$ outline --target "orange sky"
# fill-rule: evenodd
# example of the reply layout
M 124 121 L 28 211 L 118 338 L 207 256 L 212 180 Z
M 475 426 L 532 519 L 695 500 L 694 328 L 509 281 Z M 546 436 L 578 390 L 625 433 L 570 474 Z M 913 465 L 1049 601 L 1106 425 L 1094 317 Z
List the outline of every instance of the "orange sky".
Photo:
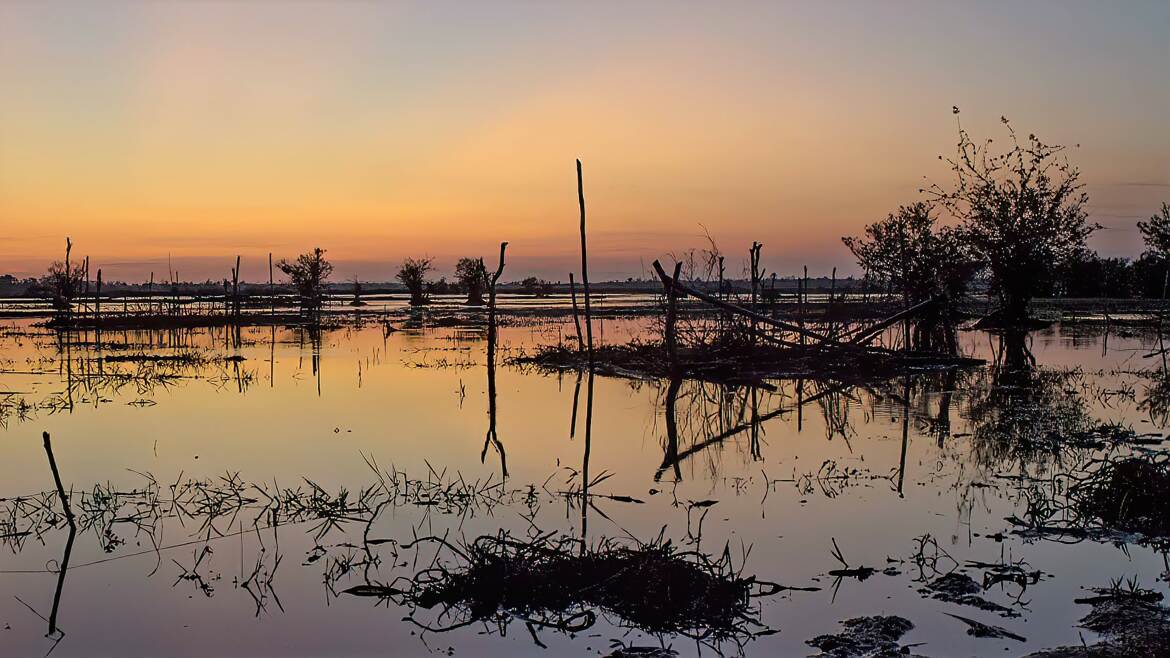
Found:
M 342 277 L 389 278 L 403 255 L 432 255 L 445 270 L 461 255 L 491 255 L 502 238 L 512 243 L 509 275 L 565 279 L 576 254 L 575 156 L 584 160 L 595 278 L 637 276 L 652 258 L 702 244 L 705 226 L 735 262 L 753 238 L 765 243 L 765 265 L 790 272 L 806 262 L 814 273 L 852 264 L 839 239 L 915 197 L 924 175 L 946 181 L 936 156 L 954 145 L 953 104 L 975 134 L 998 136 L 1000 114 L 1049 141 L 1082 144 L 1074 154 L 1090 187 L 1093 218 L 1109 227 L 1094 245 L 1109 254 L 1134 254 L 1141 248 L 1133 224 L 1170 198 L 1170 44 L 1170 9 L 1163 3 L 1127 4 L 1125 15 L 1098 3 L 954 4 L 934 2 L 710 5 L 462 3 L 7 3 L 0 11 L 0 272 L 38 273 L 61 252 L 66 234 L 111 279 L 137 279 L 166 270 L 168 256 L 184 278 L 224 277 L 236 253 L 243 255 L 245 277 L 260 278 L 270 251 L 280 258 L 319 245 L 328 249 Z

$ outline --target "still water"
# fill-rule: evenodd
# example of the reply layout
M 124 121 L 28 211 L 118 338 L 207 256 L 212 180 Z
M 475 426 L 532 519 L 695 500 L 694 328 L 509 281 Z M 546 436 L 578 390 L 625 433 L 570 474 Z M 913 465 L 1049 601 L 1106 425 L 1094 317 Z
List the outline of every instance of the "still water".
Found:
M 623 646 L 668 646 L 681 655 L 811 655 L 805 639 L 838 630 L 838 621 L 862 615 L 898 614 L 916 625 L 902 640 L 930 656 L 1013 655 L 1094 638 L 1074 625 L 1086 610 L 1072 599 L 1123 575 L 1165 592 L 1163 555 L 1135 544 L 1031 538 L 1014 534 L 1006 517 L 1024 514 L 1030 487 L 1090 456 L 1091 450 L 1048 450 L 1020 441 L 1112 422 L 1164 437 L 1164 409 L 1150 401 L 1148 339 L 1055 329 L 1031 336 L 1037 368 L 1024 387 L 1006 388 L 991 365 L 958 374 L 930 373 L 858 387 L 808 381 L 780 381 L 755 389 L 600 377 L 592 382 L 592 416 L 587 417 L 589 379 L 516 366 L 509 360 L 574 331 L 565 318 L 518 317 L 501 329 L 492 416 L 483 333 L 473 328 L 420 326 L 394 319 L 392 332 L 377 318 L 319 332 L 269 327 L 59 336 L 26 319 L 9 321 L 0 334 L 0 536 L 0 656 L 217 656 L 607 655 Z M 597 542 L 662 539 L 717 559 L 725 553 L 742 575 L 801 589 L 753 599 L 758 622 L 752 635 L 719 642 L 650 635 L 603 610 L 591 626 L 571 632 L 492 620 L 438 632 L 459 620 L 390 601 L 342 593 L 354 585 L 392 583 L 453 555 L 433 545 L 405 548 L 415 537 L 440 536 L 453 545 L 503 530 L 524 539 L 548 533 Z M 935 569 L 961 569 L 979 582 L 991 564 L 1016 564 L 1036 578 L 992 586 L 980 595 L 1003 608 L 991 611 L 936 600 L 920 591 Z M 41 435 L 46 431 L 80 522 L 63 580 L 60 571 L 70 532 L 62 519 L 37 503 L 54 490 Z M 1002 626 L 1028 640 L 978 639 L 947 612 Z M 998 340 L 983 332 L 963 332 L 965 353 L 994 361 Z M 608 319 L 603 339 L 615 343 L 646 332 L 639 319 Z M 834 542 L 849 567 L 874 567 L 875 576 L 834 580 Z M 588 473 L 590 506 L 579 504 L 583 470 Z M 359 511 L 367 494 L 378 509 Z

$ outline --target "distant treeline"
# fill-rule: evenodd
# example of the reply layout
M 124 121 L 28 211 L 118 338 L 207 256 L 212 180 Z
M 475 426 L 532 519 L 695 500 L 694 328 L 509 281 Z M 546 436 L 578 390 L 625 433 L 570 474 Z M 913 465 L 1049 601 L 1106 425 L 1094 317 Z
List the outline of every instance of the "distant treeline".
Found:
M 1103 257 L 1090 251 L 1058 268 L 1041 286 L 1041 297 L 1096 298 L 1161 298 L 1167 267 L 1166 261 L 1150 251 L 1135 260 L 1121 257 Z M 202 282 L 154 283 L 105 282 L 102 294 L 136 296 L 174 294 L 211 297 L 224 294 L 222 281 L 208 280 Z M 814 293 L 828 291 L 886 293 L 882 284 L 851 276 L 836 279 L 810 276 L 807 280 L 807 291 Z M 522 280 L 499 283 L 499 290 L 505 293 L 539 295 L 569 293 L 568 283 L 529 277 Z M 0 275 L 0 297 L 42 297 L 47 294 L 44 281 L 33 277 L 19 278 L 10 274 Z M 616 293 L 661 293 L 661 282 L 652 279 L 628 278 L 592 283 L 594 291 Z M 361 281 L 360 286 L 364 295 L 409 293 L 406 285 L 391 281 Z M 797 275 L 779 277 L 763 283 L 765 291 L 774 287 L 778 293 L 793 294 L 799 289 L 801 278 Z M 467 294 L 466 286 L 441 279 L 428 284 L 428 293 L 436 295 Z M 268 295 L 268 282 L 240 283 L 240 293 L 246 295 Z M 331 282 L 326 287 L 332 295 L 352 294 L 353 281 Z M 724 284 L 727 291 L 750 290 L 750 280 L 729 279 Z M 286 283 L 277 283 L 278 292 L 289 292 L 292 288 Z M 986 289 L 986 281 L 975 281 L 975 291 Z M 702 282 L 693 282 L 703 288 Z
M 200 282 L 182 281 L 173 284 L 168 282 L 140 283 L 110 281 L 104 282 L 102 291 L 104 295 L 146 296 L 178 293 L 183 295 L 214 296 L 222 295 L 224 291 L 222 280 L 208 280 Z M 19 278 L 13 275 L 0 275 L 0 296 L 13 297 L 45 297 L 51 295 L 50 283 L 43 278 Z M 550 281 L 534 277 L 529 277 L 522 280 L 498 283 L 500 291 L 515 294 L 569 294 L 569 283 L 562 281 Z M 628 278 L 624 280 L 594 282 L 590 285 L 596 292 L 661 293 L 662 287 L 658 279 Z M 866 285 L 864 281 L 850 276 L 834 280 L 830 277 L 807 277 L 808 289 L 813 292 L 835 290 L 859 291 Z M 390 294 L 409 294 L 409 287 L 396 281 L 358 281 L 363 295 Z M 425 284 L 427 293 L 437 295 L 466 295 L 469 287 L 462 283 L 442 278 Z M 239 288 L 242 295 L 268 295 L 269 283 L 265 282 L 240 282 Z M 774 284 L 777 292 L 794 293 L 800 285 L 798 276 L 777 277 Z M 354 280 L 328 282 L 325 287 L 330 294 L 340 295 L 353 294 Z M 727 291 L 750 290 L 750 281 L 746 279 L 729 279 L 724 283 Z M 275 283 L 276 292 L 287 293 L 292 291 L 292 286 L 287 280 Z

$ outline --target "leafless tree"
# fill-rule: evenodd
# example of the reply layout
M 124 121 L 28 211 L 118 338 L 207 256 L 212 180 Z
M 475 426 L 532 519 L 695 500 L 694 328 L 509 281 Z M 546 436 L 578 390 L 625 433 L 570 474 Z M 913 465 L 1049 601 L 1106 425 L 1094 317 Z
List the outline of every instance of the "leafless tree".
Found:
M 84 276 L 84 266 L 79 263 L 68 264 L 61 261 L 54 261 L 49 267 L 46 274 L 42 279 L 42 284 L 51 296 L 54 309 L 58 311 L 67 311 L 71 306 L 72 300 L 83 284 Z

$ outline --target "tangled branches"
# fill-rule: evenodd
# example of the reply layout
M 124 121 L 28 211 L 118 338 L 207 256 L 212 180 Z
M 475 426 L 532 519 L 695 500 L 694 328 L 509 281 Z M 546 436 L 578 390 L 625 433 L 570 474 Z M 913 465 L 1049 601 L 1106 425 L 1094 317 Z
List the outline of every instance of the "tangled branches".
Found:
M 729 549 L 718 560 L 696 551 L 682 551 L 660 536 L 647 543 L 630 543 L 604 539 L 594 546 L 583 545 L 579 539 L 548 533 L 523 541 L 502 531 L 457 546 L 440 537 L 424 537 L 402 548 L 432 543 L 441 546 L 432 565 L 408 579 L 402 578 L 388 585 L 364 584 L 345 590 L 346 594 L 392 600 L 413 610 L 409 619 L 427 631 L 444 632 L 482 622 L 502 634 L 513 620 L 523 621 L 538 644 L 537 629 L 545 628 L 567 633 L 581 632 L 595 625 L 598 614 L 609 615 L 617 626 L 638 629 L 649 634 L 686 636 L 716 648 L 725 641 L 738 646 L 769 630 L 760 624 L 752 600 L 781 590 L 777 585 L 746 577 L 733 567 Z M 418 610 L 439 610 L 431 623 L 417 618 Z

